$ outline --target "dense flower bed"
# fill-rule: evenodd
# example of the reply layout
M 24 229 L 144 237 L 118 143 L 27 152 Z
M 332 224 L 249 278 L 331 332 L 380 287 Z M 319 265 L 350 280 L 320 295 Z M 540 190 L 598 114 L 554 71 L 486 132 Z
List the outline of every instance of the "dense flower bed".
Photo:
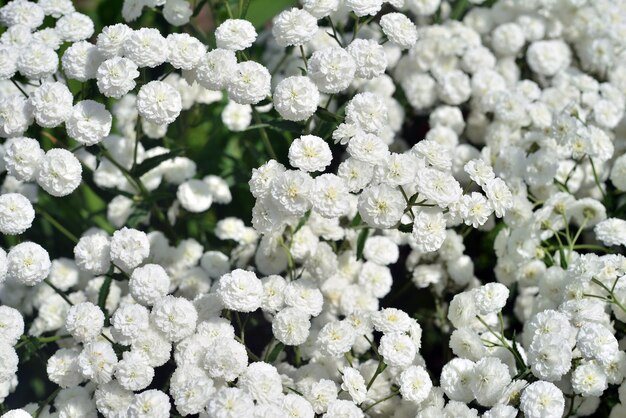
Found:
M 626 416 L 626 280 L 626 220 L 626 121 L 626 2 L 610 0 L 304 0 L 281 11 L 268 23 L 246 21 L 252 2 L 272 8 L 273 0 L 129 0 L 103 3 L 103 8 L 120 6 L 124 23 L 105 24 L 78 11 L 70 0 L 11 0 L 0 8 L 0 234 L 0 394 L 3 418 L 56 417 L 155 418 L 177 416 L 252 418 L 465 417 L 504 418 L 527 417 Z

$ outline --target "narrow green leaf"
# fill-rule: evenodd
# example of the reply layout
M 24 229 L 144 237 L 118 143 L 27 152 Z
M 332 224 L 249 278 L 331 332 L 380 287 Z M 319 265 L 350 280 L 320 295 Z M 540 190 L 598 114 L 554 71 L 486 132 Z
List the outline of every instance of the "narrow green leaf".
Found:
M 279 354 L 283 351 L 284 347 L 285 347 L 283 343 L 279 342 L 277 342 L 277 343 L 272 350 L 267 358 L 267 363 L 272 364 L 278 358 Z
M 300 220 L 294 231 L 294 235 L 296 233 L 305 225 L 309 218 L 311 213 L 311 210 L 308 210 Z
M 267 122 L 267 123 L 271 129 L 277 130 L 282 132 L 286 131 L 295 133 L 299 134 L 302 133 L 303 127 L 302 125 L 296 122 L 283 120 L 272 120 Z
M 316 115 L 322 120 L 332 122 L 339 122 L 344 121 L 342 117 L 329 111 L 328 110 L 321 107 L 318 107 L 316 111 Z
M 350 225 L 351 227 L 355 227 L 359 225 L 361 225 L 360 224 L 362 220 L 360 213 L 357 213 L 355 217 L 353 219 Z
M 104 280 L 99 292 L 98 297 L 98 305 L 102 311 L 106 313 L 106 301 L 108 297 L 112 281 L 112 276 L 108 275 L 107 275 Z
M 171 150 L 170 152 L 152 157 L 145 160 L 140 164 L 135 167 L 130 173 L 135 177 L 139 177 L 151 170 L 157 167 L 161 163 L 174 158 L 182 154 L 184 149 L 180 148 L 180 149 Z
M 364 228 L 359 234 L 357 241 L 357 259 L 360 259 L 359 260 L 363 258 L 363 252 L 365 244 L 366 241 L 369 234 L 369 230 L 368 228 Z
M 250 5 L 251 0 L 245 0 L 244 3 L 242 10 L 240 14 L 240 19 L 245 19 L 246 16 Z
M 149 213 L 147 210 L 139 207 L 136 207 L 133 211 L 129 217 L 126 222 L 127 227 L 135 228 L 141 224 L 141 222 L 145 220 Z

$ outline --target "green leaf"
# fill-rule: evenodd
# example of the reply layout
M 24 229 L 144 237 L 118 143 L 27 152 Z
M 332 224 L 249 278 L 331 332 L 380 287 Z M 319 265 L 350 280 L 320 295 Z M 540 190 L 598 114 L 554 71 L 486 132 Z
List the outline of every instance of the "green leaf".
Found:
M 363 252 L 365 243 L 369 234 L 369 230 L 368 228 L 364 228 L 359 234 L 357 241 L 357 259 L 360 259 L 359 260 L 363 258 Z
M 283 343 L 279 342 L 277 342 L 277 343 L 272 350 L 267 358 L 267 363 L 272 364 L 278 358 L 279 354 L 283 351 L 284 347 L 285 347 Z
M 318 107 L 316 111 L 316 115 L 322 120 L 332 122 L 342 122 L 343 118 L 340 116 L 331 112 L 324 108 L 320 107 Z
M 409 233 L 413 231 L 413 224 L 401 224 L 397 227 L 399 231 Z
M 361 224 L 362 219 L 360 213 L 357 212 L 356 216 L 353 219 L 350 225 L 351 227 L 355 227 Z
M 272 120 L 267 122 L 270 128 L 282 132 L 286 131 L 301 134 L 304 126 L 296 122 L 283 120 Z
M 308 210 L 300 220 L 294 231 L 294 235 L 296 233 L 305 225 L 309 218 L 311 213 L 311 210 Z
M 250 5 L 251 0 L 245 0 L 243 6 L 242 10 L 240 12 L 240 19 L 245 19 L 246 16 Z
M 182 148 L 171 150 L 171 151 L 167 153 L 148 158 L 138 165 L 131 170 L 131 174 L 135 177 L 140 177 L 149 171 L 157 167 L 161 163 L 174 158 L 182 154 L 184 150 Z
M 138 207 L 136 207 L 127 220 L 126 225 L 131 228 L 135 228 L 140 225 L 142 221 L 144 221 L 149 214 L 149 212 L 145 209 Z
M 107 275 L 104 280 L 99 292 L 98 297 L 98 305 L 102 311 L 106 314 L 106 301 L 108 297 L 112 281 L 112 275 Z

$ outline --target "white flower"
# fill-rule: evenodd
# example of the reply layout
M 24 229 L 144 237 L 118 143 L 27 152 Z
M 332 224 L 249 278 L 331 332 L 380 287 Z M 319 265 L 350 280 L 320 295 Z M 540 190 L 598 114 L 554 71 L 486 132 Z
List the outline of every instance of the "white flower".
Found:
M 256 104 L 265 98 L 270 95 L 271 89 L 270 83 L 271 79 L 271 75 L 266 67 L 253 61 L 246 61 L 241 63 L 237 64 L 228 83 L 228 95 L 230 99 L 240 104 Z
M 558 337 L 550 336 L 546 336 L 539 334 L 534 337 L 528 351 L 528 360 L 534 375 L 546 381 L 557 381 L 571 369 L 572 352 L 568 344 L 564 344 Z
M 370 15 L 374 16 L 379 12 L 382 6 L 383 2 L 382 0 L 345 0 L 345 6 L 351 10 L 359 17 Z
M 215 29 L 215 35 L 217 47 L 220 48 L 235 51 L 243 50 L 249 48 L 254 42 L 257 36 L 256 31 L 253 26 L 249 21 L 240 19 L 227 19 Z
M 475 398 L 470 387 L 471 379 L 475 363 L 470 360 L 462 358 L 454 358 L 443 367 L 441 374 L 440 384 L 446 395 L 452 400 L 469 403 Z
M 0 96 L 0 137 L 14 137 L 23 134 L 28 128 L 33 121 L 32 107 L 29 100 L 26 100 L 22 95 L 12 94 L 4 97 Z
M 96 46 L 100 54 L 107 59 L 123 55 L 125 42 L 134 31 L 126 24 L 120 23 L 113 25 L 104 27 L 97 37 Z
M 0 8 L 0 21 L 3 25 L 8 27 L 16 25 L 23 25 L 33 30 L 40 26 L 43 22 L 44 18 L 44 9 L 37 4 L 24 1 L 9 1 L 4 7 Z
M 100 308 L 90 302 L 83 302 L 78 304 L 71 306 L 66 317 L 65 326 L 68 332 L 79 342 L 89 342 L 95 339 L 101 333 L 105 318 L 104 314 Z
M 124 56 L 134 62 L 138 67 L 155 67 L 166 61 L 169 53 L 168 43 L 157 29 L 144 27 L 136 30 L 125 39 L 124 46 Z
M 119 99 L 131 90 L 135 88 L 136 84 L 135 79 L 140 75 L 136 64 L 128 58 L 114 57 L 105 61 L 99 66 L 96 74 L 98 90 L 107 97 Z
M 190 179 L 179 185 L 176 195 L 178 200 L 187 211 L 197 213 L 208 210 L 212 204 L 213 200 L 212 194 L 208 184 L 201 180 L 194 179 Z
M 167 0 L 162 10 L 163 12 L 163 16 L 167 22 L 175 26 L 181 26 L 187 24 L 193 14 L 193 10 L 190 2 L 186 0 Z
M 273 19 L 272 33 L 278 45 L 283 47 L 292 46 L 299 46 L 303 45 L 309 41 L 314 37 L 318 30 L 317 19 L 303 9 L 292 8 L 282 12 Z
M 48 252 L 44 248 L 37 244 L 32 242 L 24 242 L 12 247 L 7 256 L 7 277 L 12 278 L 27 286 L 33 286 L 45 279 L 48 275 L 51 267 L 51 264 Z
M 164 336 L 173 342 L 177 342 L 193 334 L 196 328 L 196 324 L 198 316 L 194 305 L 188 300 L 181 297 L 176 297 L 169 295 L 160 299 L 155 303 L 151 313 L 151 320 L 157 330 L 162 332 Z
M 566 43 L 559 39 L 552 40 L 542 40 L 531 43 L 526 52 L 526 59 L 529 66 L 533 71 L 541 75 L 548 76 L 552 76 L 569 66 L 571 53 L 569 48 Z
M 585 322 L 579 329 L 577 337 L 577 347 L 585 358 L 590 359 L 596 359 L 605 366 L 615 359 L 619 351 L 618 346 L 618 341 L 611 331 L 601 324 L 590 322 Z
M 462 196 L 460 203 L 460 213 L 466 225 L 470 225 L 476 228 L 486 223 L 493 210 L 488 200 L 481 194 L 473 191 L 471 194 Z
M 232 338 L 225 337 L 221 337 L 214 340 L 206 352 L 204 359 L 204 367 L 207 371 L 210 377 L 215 378 L 222 378 L 228 382 L 235 380 L 239 375 L 245 371 L 248 364 L 248 358 L 245 346 Z
M 70 152 L 66 150 L 58 148 L 53 148 L 47 152 L 41 162 L 36 178 L 38 185 L 51 195 L 58 197 L 65 196 L 72 193 L 80 184 L 82 179 L 82 166 L 76 157 Z
M 594 228 L 594 232 L 598 240 L 608 246 L 615 245 L 626 245 L 626 221 L 616 218 L 609 218 L 598 223 Z
M 263 285 L 253 272 L 238 269 L 221 277 L 217 284 L 216 292 L 220 297 L 226 308 L 232 310 L 240 312 L 252 312 L 258 309 L 261 305 L 263 294 Z
M 110 243 L 110 259 L 115 265 L 125 271 L 130 271 L 141 264 L 149 255 L 150 248 L 150 244 L 146 234 L 137 230 L 124 227 L 114 233 Z
M 359 191 L 368 185 L 372 179 L 374 169 L 373 165 L 355 158 L 350 157 L 341 163 L 337 171 L 338 176 L 345 181 L 349 191 L 354 193 Z
M 73 97 L 67 86 L 58 82 L 46 82 L 36 89 L 30 97 L 30 103 L 33 108 L 33 114 L 37 123 L 43 127 L 50 128 L 58 126 L 69 118 L 72 112 L 72 105 Z
M 62 39 L 69 42 L 75 42 L 85 40 L 92 36 L 94 29 L 94 24 L 89 16 L 76 12 L 72 12 L 66 14 L 56 22 L 55 29 Z
M 458 182 L 450 174 L 429 168 L 424 168 L 417 171 L 417 189 L 423 198 L 434 201 L 439 207 L 445 207 L 455 203 L 461 198 L 462 190 Z
M 170 416 L 170 411 L 171 407 L 169 398 L 166 394 L 159 390 L 151 389 L 135 395 L 127 410 L 126 415 L 127 418 L 166 418 Z
M 334 218 L 348 213 L 350 203 L 348 199 L 349 193 L 344 180 L 336 175 L 327 173 L 314 178 L 314 184 L 312 194 L 316 197 L 312 200 L 313 208 L 323 216 L 329 218 Z
M 342 378 L 342 383 L 341 388 L 346 391 L 357 405 L 363 402 L 367 399 L 367 391 L 365 381 L 362 375 L 357 369 L 350 367 L 345 367 L 341 370 Z
M 237 59 L 234 51 L 222 49 L 215 49 L 206 53 L 195 68 L 195 79 L 201 86 L 209 90 L 221 90 L 227 87 L 233 77 L 237 67 Z
M 149 328 L 149 313 L 148 309 L 141 305 L 137 304 L 126 304 L 121 306 L 116 310 L 111 319 L 111 323 L 112 327 L 111 331 L 117 341 L 121 343 L 129 343 L 133 341 L 143 332 Z
M 339 6 L 339 0 L 303 0 L 302 5 L 303 9 L 310 13 L 310 14 L 318 19 L 322 18 L 337 10 Z
M 379 24 L 382 28 L 384 34 L 388 37 L 390 41 L 397 45 L 402 49 L 410 49 L 417 41 L 418 34 L 415 24 L 405 15 L 401 13 L 387 13 L 381 17 Z
M 332 162 L 332 154 L 328 145 L 322 138 L 312 135 L 303 135 L 293 141 L 289 149 L 289 159 L 290 163 L 293 167 L 301 169 L 308 172 L 323 171 Z
M 414 402 L 419 403 L 426 399 L 432 387 L 432 383 L 427 371 L 421 366 L 410 366 L 400 374 L 400 391 L 404 400 L 405 399 Z
M 495 357 L 485 357 L 477 362 L 474 368 L 474 372 L 470 383 L 472 391 L 478 403 L 485 406 L 493 406 L 497 401 L 505 388 L 511 381 L 508 365 L 503 364 L 501 360 Z
M 235 387 L 221 387 L 209 401 L 206 407 L 207 412 L 209 417 L 242 417 L 250 414 L 251 411 L 255 411 L 259 406 L 255 406 L 253 398 L 245 391 Z
M 204 56 L 207 48 L 197 39 L 185 33 L 172 33 L 167 36 L 167 40 L 169 48 L 168 62 L 175 68 L 186 70 L 190 70 L 196 67 L 200 62 Z
M 271 185 L 271 195 L 279 205 L 280 208 L 286 212 L 295 216 L 302 216 L 311 207 L 311 194 L 314 183 L 312 179 L 306 172 L 291 170 L 280 173 Z
M 491 313 L 500 311 L 506 304 L 509 295 L 509 291 L 507 287 L 500 283 L 488 283 L 475 290 L 474 294 L 476 305 L 481 315 L 487 315 Z
M 78 350 L 74 349 L 62 349 L 64 348 L 58 350 L 48 359 L 46 367 L 48 378 L 53 382 L 64 388 L 77 386 L 83 381 L 83 377 L 78 366 Z
M 389 151 L 388 147 L 381 138 L 371 133 L 365 133 L 359 130 L 356 135 L 352 138 L 348 144 L 347 151 L 353 158 L 369 165 L 380 165 L 386 162 L 389 155 Z M 363 177 L 368 179 L 368 176 Z
M 247 104 L 240 104 L 230 100 L 224 108 L 221 115 L 222 121 L 226 127 L 232 131 L 237 132 L 245 131 L 249 127 L 252 120 L 252 107 Z
M 0 195 L 0 232 L 7 235 L 20 235 L 31 227 L 35 214 L 33 207 L 29 200 L 21 194 L 17 193 L 8 193 Z
M 346 50 L 354 59 L 356 66 L 355 77 L 371 80 L 379 76 L 384 73 L 387 67 L 388 63 L 384 48 L 375 41 L 370 39 L 356 39 L 347 46 Z
M 97 47 L 89 42 L 81 41 L 71 45 L 64 53 L 62 59 L 62 67 L 64 72 L 67 77 L 83 82 L 96 78 L 97 70 L 103 59 Z
M 272 322 L 272 331 L 275 338 L 279 341 L 286 345 L 292 345 L 296 346 L 304 343 L 309 335 L 310 324 L 309 315 L 294 307 L 288 307 L 278 312 Z
M 488 180 L 484 186 L 484 190 L 489 202 L 493 208 L 496 216 L 503 217 L 508 209 L 513 208 L 513 199 L 512 194 L 505 182 L 498 178 Z
M 145 389 L 152 381 L 154 374 L 154 369 L 149 365 L 146 357 L 140 352 L 129 351 L 123 353 L 123 359 L 117 363 L 115 374 L 116 379 L 120 384 L 124 388 L 131 391 L 137 391 Z
M 320 92 L 332 94 L 340 92 L 348 87 L 353 80 L 356 70 L 356 65 L 351 55 L 342 48 L 334 47 L 330 47 L 321 50 L 315 51 L 310 58 L 308 64 L 308 75 L 317 86 Z
M 17 354 L 14 348 L 5 342 L 0 342 L 0 381 L 4 382 L 12 379 L 17 372 L 19 359 Z
M 118 360 L 114 350 L 109 342 L 96 340 L 85 345 L 78 357 L 78 365 L 83 376 L 88 379 L 92 380 L 94 383 L 101 384 L 109 382 L 112 378 Z
M 109 135 L 112 122 L 112 117 L 103 104 L 90 100 L 84 100 L 74 105 L 71 115 L 66 121 L 66 128 L 69 135 L 78 142 L 88 146 L 93 145 L 99 142 L 105 137 Z
M 250 393 L 257 402 L 262 403 L 269 403 L 278 398 L 282 393 L 282 384 L 280 375 L 275 367 L 267 363 L 259 361 L 249 364 L 245 371 L 239 377 L 238 386 Z
M 388 109 L 382 97 L 375 93 L 367 92 L 356 94 L 349 102 L 346 108 L 346 123 L 354 125 L 359 129 L 365 132 L 377 134 L 388 124 Z
M 317 339 L 317 343 L 322 354 L 337 358 L 342 356 L 350 350 L 356 339 L 357 335 L 354 329 L 350 323 L 344 320 L 342 321 L 328 322 L 319 332 Z
M 302 121 L 307 119 L 312 116 L 315 112 L 319 103 L 320 96 L 317 87 L 308 77 L 300 76 L 293 76 L 286 78 L 279 82 L 274 91 L 273 98 L 274 105 L 279 114 L 286 120 L 297 121 Z
M 159 81 L 151 81 L 140 88 L 137 97 L 137 108 L 140 116 L 150 122 L 157 124 L 169 124 L 176 120 L 182 109 L 182 103 L 180 93 L 173 87 L 167 83 Z
M 464 171 L 470 176 L 471 180 L 480 186 L 483 187 L 491 180 L 495 178 L 495 175 L 491 166 L 487 164 L 484 160 L 480 159 L 474 159 L 467 162 L 464 167 Z
M 379 347 L 379 352 L 387 365 L 394 367 L 408 367 L 413 361 L 417 352 L 416 348 L 409 336 L 403 333 L 397 332 L 392 333 L 386 333 L 381 337 Z
M 358 204 L 358 210 L 362 218 L 368 225 L 378 228 L 391 228 L 399 222 L 403 214 L 406 204 L 401 192 L 394 188 L 384 185 L 379 185 L 366 188 L 359 197 Z
M 28 48 L 23 48 L 17 62 L 17 69 L 22 75 L 30 79 L 39 80 L 49 77 L 57 71 L 59 59 L 57 53 L 51 48 L 40 42 L 38 42 L 28 45 Z
M 443 215 L 440 211 L 426 210 L 420 210 L 415 214 L 412 233 L 412 244 L 414 248 L 421 252 L 428 252 L 437 251 L 442 245 L 446 237 L 446 221 Z

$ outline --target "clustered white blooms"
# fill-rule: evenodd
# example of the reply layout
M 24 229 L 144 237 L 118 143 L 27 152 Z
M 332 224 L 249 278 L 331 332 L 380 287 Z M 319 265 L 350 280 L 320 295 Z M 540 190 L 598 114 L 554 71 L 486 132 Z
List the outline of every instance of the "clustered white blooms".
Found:
M 16 375 L 21 356 L 46 345 L 59 348 L 45 360 L 48 379 L 60 388 L 49 401 L 9 411 L 1 417 L 168 417 L 172 415 L 212 417 L 408 417 L 559 418 L 563 416 L 626 416 L 626 281 L 626 156 L 626 17 L 626 0 L 502 0 L 483 8 L 478 1 L 402 0 L 307 0 L 278 14 L 263 31 L 241 16 L 216 22 L 213 43 L 186 25 L 204 3 L 184 0 L 123 0 L 124 21 L 100 30 L 68 0 L 10 0 L 0 8 L 0 172 L 0 230 L 7 250 L 0 249 L 0 401 L 23 388 Z M 266 151 L 269 158 L 250 172 L 220 177 L 199 157 L 176 146 L 170 128 L 201 105 L 221 106 L 212 131 L 255 133 L 260 143 L 231 146 Z M 100 190 L 106 197 L 104 214 L 75 237 L 47 208 L 84 199 Z M 74 242 L 73 253 L 54 259 L 60 249 L 39 245 L 37 231 L 54 229 Z M 247 186 L 254 198 L 249 225 L 213 205 L 241 204 Z M 184 29 L 131 28 L 145 10 L 158 8 L 167 23 Z M 195 231 L 201 217 L 211 222 L 211 231 Z M 405 311 L 393 306 L 398 298 L 409 300 Z M 211 149 L 232 159 L 231 149 Z M 268 137 L 270 127 L 284 145 Z M 247 184 L 232 184 L 243 175 Z

